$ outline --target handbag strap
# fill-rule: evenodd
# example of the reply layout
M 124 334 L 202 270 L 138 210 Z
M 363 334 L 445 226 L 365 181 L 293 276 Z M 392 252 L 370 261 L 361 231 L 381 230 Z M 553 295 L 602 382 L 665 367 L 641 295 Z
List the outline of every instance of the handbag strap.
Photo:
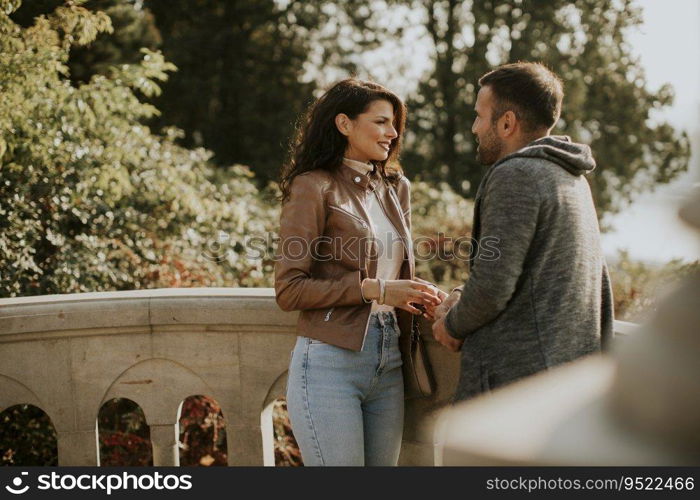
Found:
M 414 317 L 412 317 L 412 321 L 411 338 L 412 342 L 418 341 L 420 339 L 421 335 L 420 329 L 418 324 L 418 320 Z

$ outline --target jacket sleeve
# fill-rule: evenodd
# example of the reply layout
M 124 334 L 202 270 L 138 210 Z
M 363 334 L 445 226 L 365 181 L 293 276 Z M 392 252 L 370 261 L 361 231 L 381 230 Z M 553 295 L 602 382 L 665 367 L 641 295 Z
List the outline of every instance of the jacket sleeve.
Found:
M 505 163 L 491 174 L 481 205 L 481 233 L 478 252 L 473 262 L 469 277 L 465 283 L 459 300 L 446 316 L 445 325 L 449 334 L 455 338 L 461 339 L 493 320 L 504 310 L 515 291 L 517 283 L 523 271 L 524 262 L 535 232 L 539 215 L 540 203 L 536 185 L 527 171 L 518 166 Z M 490 252 L 481 254 L 486 245 Z
M 314 278 L 311 271 L 314 255 L 315 241 L 324 234 L 326 216 L 325 191 L 325 184 L 311 174 L 301 174 L 294 179 L 290 188 L 290 198 L 283 204 L 280 219 L 280 233 L 275 265 L 275 286 L 276 300 L 280 308 L 285 311 L 326 308 L 337 306 L 364 304 L 361 292 L 361 281 L 366 277 L 361 270 L 349 270 L 342 275 L 329 279 Z

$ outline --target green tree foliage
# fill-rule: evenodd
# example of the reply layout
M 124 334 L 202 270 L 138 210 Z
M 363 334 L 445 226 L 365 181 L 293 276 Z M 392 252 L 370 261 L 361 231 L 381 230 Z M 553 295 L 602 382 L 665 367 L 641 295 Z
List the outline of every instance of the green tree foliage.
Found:
M 42 410 L 32 405 L 23 404 L 10 407 L 0 413 L 0 466 L 53 466 L 58 465 L 57 458 L 57 442 L 55 430 L 48 415 Z
M 655 112 L 669 106 L 673 99 L 672 89 L 667 85 L 655 91 L 648 89 L 643 69 L 625 38 L 627 32 L 641 23 L 640 11 L 631 0 L 497 0 L 471 1 L 460 0 L 366 1 L 343 1 L 349 19 L 355 21 L 358 40 L 370 39 L 380 46 L 401 41 L 409 29 L 423 34 L 422 41 L 432 45 L 432 70 L 427 73 L 410 99 L 407 150 L 403 160 L 409 172 L 420 172 L 423 178 L 446 181 L 460 193 L 472 196 L 486 169 L 475 160 L 475 142 L 470 130 L 475 116 L 473 109 L 479 77 L 497 65 L 522 60 L 544 62 L 565 80 L 566 94 L 562 118 L 554 132 L 569 135 L 592 146 L 600 169 L 590 179 L 599 212 L 617 211 L 636 194 L 672 179 L 687 168 L 690 152 L 688 137 L 667 123 L 655 121 Z M 387 10 L 405 17 L 389 26 L 385 22 Z
M 104 12 L 111 20 L 112 30 L 98 34 L 95 40 L 83 46 L 72 47 L 67 64 L 69 68 L 71 81 L 80 82 L 88 82 L 93 74 L 109 74 L 111 66 L 123 64 L 134 64 L 140 62 L 143 56 L 140 49 L 145 48 L 157 50 L 162 42 L 153 17 L 148 9 L 144 9 L 137 0 L 86 0 L 81 5 L 88 10 Z M 34 0 L 22 3 L 20 7 L 10 15 L 11 19 L 23 27 L 32 26 L 35 18 L 42 15 L 49 15 L 66 0 Z
M 58 7 L 64 4 L 64 0 L 39 0 L 23 1 L 19 0 L 14 2 L 7 2 L 8 8 L 6 12 L 12 20 L 24 28 L 32 26 L 36 17 L 48 14 L 52 12 Z
M 74 49 L 69 63 L 74 79 L 84 80 L 93 73 L 103 73 L 110 63 L 134 63 L 138 47 L 162 47 L 166 57 L 182 69 L 164 84 L 164 93 L 153 102 L 164 112 L 151 120 L 154 127 L 174 125 L 185 131 L 180 143 L 189 146 L 204 146 L 214 151 L 217 164 L 241 163 L 251 165 L 262 181 L 275 178 L 296 120 L 316 87 L 311 78 L 324 83 L 352 72 L 385 77 L 386 68 L 368 63 L 361 53 L 382 47 L 390 51 L 407 43 L 430 46 L 431 68 L 409 97 L 410 111 L 404 162 L 409 172 L 420 173 L 422 179 L 447 182 L 458 192 L 472 197 L 486 168 L 475 161 L 475 141 L 470 131 L 478 77 L 498 64 L 519 60 L 537 60 L 546 63 L 564 78 L 567 90 L 563 117 L 555 131 L 592 145 L 600 170 L 589 178 L 600 214 L 618 210 L 636 194 L 668 181 L 687 168 L 690 149 L 688 136 L 657 120 L 657 112 L 672 103 L 673 91 L 668 85 L 654 91 L 648 89 L 643 71 L 624 36 L 640 24 L 640 12 L 631 0 L 533 0 L 468 2 L 464 0 L 329 0 L 310 2 L 272 0 L 232 2 L 200 1 L 195 6 L 183 0 L 172 1 L 90 0 L 85 7 L 106 12 L 113 19 L 114 36 L 101 36 L 87 48 Z M 388 65 L 402 75 L 412 62 L 397 55 Z M 39 0 L 23 10 L 39 13 L 60 0 Z
M 91 43 L 85 46 L 75 47 L 71 52 L 69 62 L 70 74 L 72 81 L 88 82 L 93 74 L 109 74 L 111 66 L 122 64 L 135 64 L 141 61 L 143 56 L 141 49 L 157 50 L 162 42 L 160 35 L 156 27 L 154 18 L 148 9 L 144 9 L 132 0 L 89 0 L 83 6 L 93 11 L 102 11 L 109 16 L 113 29 L 113 33 L 102 33 Z
M 681 280 L 687 276 L 700 271 L 700 261 L 688 263 L 678 259 L 674 259 L 662 265 L 655 265 L 633 260 L 626 251 L 620 251 L 615 259 L 609 263 L 615 306 L 616 319 L 637 322 L 644 322 L 655 312 L 660 295 L 678 285 Z
M 180 70 L 163 86 L 163 94 L 155 101 L 164 114 L 155 122 L 159 125 L 175 125 L 185 131 L 184 144 L 190 146 L 204 146 L 214 151 L 218 164 L 239 163 L 253 166 L 256 176 L 263 180 L 275 178 L 284 159 L 296 119 L 312 97 L 314 83 L 301 81 L 309 50 L 307 32 L 316 23 L 314 2 L 278 2 L 271 0 L 246 0 L 234 2 L 203 0 L 194 4 L 188 0 L 148 1 L 144 5 L 152 11 L 163 40 L 162 50 L 167 58 L 175 63 Z
M 469 274 L 467 262 L 471 245 L 473 202 L 459 195 L 446 183 L 435 184 L 422 181 L 413 181 L 412 186 L 412 229 L 416 259 L 416 274 L 420 277 L 435 283 L 447 291 L 464 282 Z
M 144 288 L 160 286 L 255 285 L 266 283 L 263 272 L 271 270 L 270 247 L 260 260 L 244 259 L 242 241 L 251 235 L 264 235 L 275 227 L 276 213 L 261 202 L 248 169 L 240 166 L 215 170 L 210 162 L 211 154 L 203 149 L 189 150 L 175 144 L 182 133 L 172 128 L 155 135 L 143 123 L 159 114 L 155 107 L 142 101 L 139 96 L 154 97 L 159 93 L 159 84 L 174 67 L 158 53 L 144 49 L 139 64 L 112 66 L 106 74 L 96 74 L 86 83 L 71 83 L 67 64 L 72 46 L 84 46 L 112 29 L 109 17 L 101 12 L 92 12 L 74 2 L 59 7 L 49 15 L 37 17 L 33 25 L 23 28 L 8 17 L 19 2 L 0 0 L 0 282 L 0 295 L 5 296 Z M 212 240 L 218 252 L 212 256 L 207 247 Z M 222 248 L 220 233 L 225 235 L 226 248 Z

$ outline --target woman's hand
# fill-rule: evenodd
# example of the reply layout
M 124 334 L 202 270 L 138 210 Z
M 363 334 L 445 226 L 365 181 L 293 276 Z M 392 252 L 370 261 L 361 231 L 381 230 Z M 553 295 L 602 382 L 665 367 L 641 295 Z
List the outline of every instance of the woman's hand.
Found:
M 445 299 L 449 294 L 443 291 L 436 285 L 430 282 L 414 276 L 414 280 L 426 285 L 427 285 L 435 289 L 436 292 L 441 301 Z
M 385 304 L 397 307 L 418 315 L 422 314 L 421 306 L 425 311 L 432 310 L 440 304 L 442 300 L 437 293 L 438 289 L 426 283 L 416 280 L 389 280 L 384 283 L 386 288 L 385 295 Z
M 448 294 L 440 289 L 435 285 L 428 281 L 415 277 L 414 279 L 419 282 L 431 287 L 435 290 L 440 301 L 436 306 L 428 307 L 423 312 L 423 316 L 430 321 L 434 321 L 436 318 L 436 311 L 444 305 L 444 301 L 448 296 Z
M 396 307 L 410 312 L 417 315 L 422 314 L 421 307 L 427 310 L 432 310 L 443 301 L 438 294 L 440 290 L 426 282 L 405 279 L 403 280 L 385 280 L 385 291 L 384 304 Z M 363 294 L 367 299 L 375 300 L 379 300 L 379 287 L 378 280 L 374 279 L 365 279 L 362 284 Z

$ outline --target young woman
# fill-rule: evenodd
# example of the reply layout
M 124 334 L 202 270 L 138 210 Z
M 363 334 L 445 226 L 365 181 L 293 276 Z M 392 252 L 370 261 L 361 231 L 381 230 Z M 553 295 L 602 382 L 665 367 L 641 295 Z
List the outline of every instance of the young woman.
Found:
M 410 336 L 413 314 L 430 314 L 446 295 L 425 281 L 415 279 L 410 230 L 409 183 L 393 160 L 397 159 L 406 113 L 405 104 L 395 95 L 378 84 L 348 78 L 334 85 L 312 105 L 297 133 L 290 160 L 281 175 L 282 205 L 279 246 L 275 270 L 276 299 L 283 311 L 299 310 L 298 336 L 289 367 L 287 398 L 291 422 L 305 465 L 397 465 L 403 429 L 404 394 L 399 336 Z

